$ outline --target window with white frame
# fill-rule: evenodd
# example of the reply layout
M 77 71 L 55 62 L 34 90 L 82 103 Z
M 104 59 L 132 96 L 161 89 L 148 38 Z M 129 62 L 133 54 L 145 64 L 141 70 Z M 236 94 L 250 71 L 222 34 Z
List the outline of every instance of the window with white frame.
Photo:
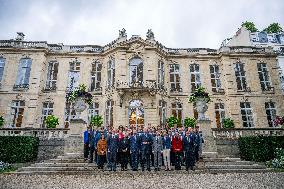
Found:
M 109 89 L 114 86 L 115 78 L 115 62 L 114 58 L 110 58 L 110 59 L 107 64 L 107 88 Z
M 212 91 L 214 92 L 218 92 L 221 87 L 220 74 L 219 70 L 219 66 L 217 65 L 210 65 L 210 73 L 211 79 Z
M 179 91 L 181 90 L 180 79 L 180 68 L 179 64 L 171 64 L 169 65 L 170 71 L 170 83 L 171 91 Z
M 158 87 L 160 88 L 164 88 L 164 79 L 165 75 L 164 64 L 162 61 L 159 61 L 158 64 Z
M 43 102 L 42 116 L 41 121 L 41 125 L 44 129 L 45 127 L 45 120 L 48 115 L 53 115 L 53 109 L 54 111 L 53 107 L 54 109 L 54 103 L 52 102 Z
M 253 115 L 251 106 L 250 102 L 242 102 L 240 103 L 241 113 L 243 123 L 243 127 L 254 127 L 253 119 Z
M 113 108 L 114 102 L 112 100 L 108 100 L 106 103 L 106 124 L 107 126 L 111 126 L 112 128 L 113 124 Z
M 77 114 L 76 113 L 76 112 L 73 107 L 73 104 L 68 102 L 65 103 L 64 116 L 64 122 L 65 128 L 69 128 L 70 124 L 71 119 L 72 120 L 76 120 L 79 119 L 79 115 Z
M 172 103 L 172 108 L 171 106 L 172 114 L 173 116 L 181 120 L 182 120 L 182 104 L 178 102 L 174 102 L 176 103 Z
M 59 65 L 57 61 L 50 61 L 48 64 L 47 76 L 46 85 L 46 89 L 53 90 L 57 89 L 56 88 L 57 80 L 58 69 L 58 65 Z
M 276 110 L 275 103 L 273 102 L 265 102 L 265 107 L 268 123 L 269 127 L 273 127 L 275 126 L 274 121 L 276 118 Z
M 129 83 L 132 84 L 137 83 L 141 85 L 143 84 L 143 62 L 141 58 L 137 57 L 136 58 L 132 58 L 129 63 L 129 79 L 130 77 Z
M 98 115 L 99 115 L 99 102 L 93 102 L 89 107 L 88 112 L 88 117 L 90 123 L 92 117 Z
M 160 123 L 161 127 L 163 124 L 163 127 L 166 123 L 167 115 L 166 108 L 167 110 L 167 103 L 165 101 L 161 100 L 159 100 L 159 111 Z
M 17 77 L 16 82 L 14 87 L 17 88 L 28 88 L 29 84 L 30 73 L 31 71 L 32 60 L 29 58 L 22 58 L 20 61 L 18 69 Z
M 200 71 L 200 66 L 197 64 L 190 64 L 190 77 L 191 87 L 191 91 L 194 92 L 197 88 L 201 86 Z
M 96 62 L 92 64 L 91 79 L 91 91 L 101 91 L 101 78 L 102 64 L 100 62 Z
M 259 78 L 260 80 L 261 89 L 264 91 L 267 90 L 269 90 L 271 86 L 268 72 L 267 64 L 265 63 L 258 63 L 257 65 Z
M 80 62 L 76 61 L 72 61 L 74 62 L 70 62 L 69 66 L 68 83 L 67 90 L 71 91 L 75 88 L 79 87 L 79 83 L 80 69 Z
M 245 91 L 247 88 L 246 77 L 245 75 L 244 64 L 240 62 L 239 62 L 235 64 L 235 73 L 237 85 L 237 90 Z
M 0 87 L 1 85 L 4 72 L 5 62 L 5 58 L 0 57 Z
M 12 101 L 11 110 L 11 117 L 10 126 L 13 127 L 21 127 L 23 118 L 25 103 L 24 101 L 20 100 L 14 100 L 16 101 Z
M 217 128 L 222 128 L 223 126 L 223 119 L 225 118 L 225 114 L 224 103 L 215 103 L 215 114 L 216 124 Z

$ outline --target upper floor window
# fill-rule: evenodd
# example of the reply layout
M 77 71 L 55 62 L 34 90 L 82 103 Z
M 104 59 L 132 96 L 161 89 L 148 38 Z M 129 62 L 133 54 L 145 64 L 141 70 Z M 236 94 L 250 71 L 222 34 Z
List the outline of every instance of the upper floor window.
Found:
M 90 122 L 92 117 L 98 115 L 99 115 L 99 102 L 93 102 L 89 107 L 88 114 L 89 122 Z
M 16 101 L 12 101 L 11 110 L 11 121 L 10 126 L 13 127 L 21 127 L 23 118 L 25 103 L 24 101 L 18 100 L 14 100 Z
M 91 91 L 101 91 L 101 78 L 102 64 L 100 62 L 96 62 L 92 64 L 91 79 Z
M 159 102 L 159 113 L 160 121 L 160 125 L 164 125 L 166 124 L 167 114 L 166 110 L 167 106 L 167 103 L 165 101 L 161 100 Z
M 171 106 L 172 111 L 172 115 L 177 118 L 181 120 L 182 120 L 182 104 L 178 102 L 174 103 L 172 103 L 172 108 Z
M 276 110 L 275 103 L 273 102 L 265 102 L 265 107 L 268 123 L 269 127 L 273 127 L 275 126 L 274 121 L 276 118 Z
M 171 91 L 179 91 L 181 90 L 180 79 L 180 68 L 179 64 L 171 64 L 169 65 L 170 69 L 170 86 Z
M 200 68 L 198 64 L 190 64 L 190 77 L 191 87 L 191 91 L 193 92 L 198 88 L 201 86 L 200 72 Z
M 1 82 L 3 77 L 5 64 L 5 59 L 1 57 L 0 58 L 0 85 L 1 87 Z
M 42 127 L 45 128 L 45 120 L 48 115 L 53 115 L 53 109 L 54 111 L 53 107 L 54 109 L 54 103 L 52 102 L 44 102 L 43 105 L 42 113 L 41 124 Z
M 267 64 L 265 63 L 258 63 L 257 65 L 259 78 L 260 80 L 261 89 L 264 91 L 267 90 L 269 90 L 271 86 L 270 83 L 268 71 Z
M 130 60 L 129 67 L 130 83 L 130 84 L 137 83 L 141 85 L 142 85 L 143 81 L 143 62 L 141 58 L 133 58 Z
M 109 126 L 113 126 L 113 108 L 114 102 L 112 100 L 108 100 L 106 103 L 106 125 Z
M 19 65 L 18 70 L 16 82 L 14 88 L 28 88 L 29 84 L 29 81 L 31 69 L 32 60 L 29 58 L 22 58 Z
M 59 66 L 58 62 L 54 61 L 50 61 L 48 64 L 47 78 L 46 83 L 46 89 L 50 89 L 55 90 L 56 88 L 57 79 L 58 69 L 58 64 Z
M 221 87 L 220 74 L 219 70 L 219 66 L 217 65 L 210 65 L 210 71 L 211 79 L 212 91 L 214 92 L 218 92 Z
M 244 64 L 239 62 L 235 64 L 235 73 L 237 85 L 237 90 L 240 90 L 245 91 L 247 89 L 246 76 L 245 78 Z
M 164 88 L 164 79 L 165 75 L 164 64 L 162 61 L 159 61 L 158 64 L 158 84 L 159 88 Z
M 107 87 L 108 89 L 114 86 L 115 78 L 115 62 L 114 58 L 112 58 L 108 61 L 107 66 Z
M 79 87 L 79 83 L 80 69 L 80 62 L 76 61 L 72 62 L 70 62 L 69 67 L 68 83 L 67 90 L 73 91 L 72 90 L 75 88 Z
M 224 103 L 215 103 L 215 116 L 217 128 L 219 128 L 223 127 L 223 119 L 225 118 L 225 114 Z
M 251 106 L 250 102 L 241 102 L 240 104 L 242 119 L 243 123 L 243 127 L 254 127 L 253 119 L 253 115 Z

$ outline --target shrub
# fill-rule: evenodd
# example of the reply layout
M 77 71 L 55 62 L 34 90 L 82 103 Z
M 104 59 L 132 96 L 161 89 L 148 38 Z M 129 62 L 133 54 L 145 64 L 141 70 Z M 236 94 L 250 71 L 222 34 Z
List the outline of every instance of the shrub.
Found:
M 8 163 L 6 163 L 2 161 L 0 161 L 0 172 L 4 172 L 6 170 L 11 168 L 11 165 Z
M 3 127 L 5 121 L 3 117 L 4 116 L 0 116 L 0 128 Z
M 188 101 L 189 103 L 193 103 L 194 107 L 196 103 L 196 102 L 198 98 L 204 98 L 206 102 L 207 103 L 211 102 L 211 97 L 210 99 L 209 93 L 206 92 L 204 87 L 199 87 L 194 91 L 195 92 L 188 97 Z
M 96 115 L 91 117 L 90 125 L 92 126 L 101 127 L 101 126 L 103 123 L 103 117 L 99 115 Z
M 59 125 L 59 118 L 58 118 L 53 115 L 48 115 L 45 120 L 45 121 L 47 128 L 56 128 L 57 125 Z
M 284 136 L 251 136 L 247 137 L 240 137 L 239 139 L 239 143 L 240 155 L 242 159 L 249 161 L 264 162 L 272 159 L 275 158 L 275 154 L 276 148 L 284 148 Z
M 271 24 L 266 28 L 262 31 L 264 31 L 268 33 L 276 33 L 283 32 L 283 30 L 280 24 L 278 23 L 273 23 Z
M 280 169 L 284 169 L 284 149 L 280 148 L 276 148 L 275 151 L 275 157 L 274 159 L 269 161 L 266 163 L 268 167 L 276 168 Z
M 174 116 L 173 115 L 171 116 L 167 119 L 167 124 L 168 122 L 169 127 L 174 127 L 175 124 L 178 124 L 178 119 Z
M 191 127 L 191 128 L 195 128 L 196 124 L 196 120 L 197 119 L 193 118 L 186 117 L 184 120 L 184 125 L 186 128 Z
M 35 160 L 36 160 L 38 151 L 39 140 L 37 137 L 25 136 L 0 136 L 0 147 L 1 145 L 0 152 L 0 161 L 1 161 L 9 163 L 20 163 L 31 162 Z
M 234 128 L 235 126 L 234 125 L 234 121 L 232 119 L 228 118 L 224 118 L 223 121 L 223 128 Z
M 242 27 L 244 27 L 248 30 L 252 32 L 256 32 L 259 30 L 254 26 L 256 25 L 252 22 L 247 21 L 242 23 Z

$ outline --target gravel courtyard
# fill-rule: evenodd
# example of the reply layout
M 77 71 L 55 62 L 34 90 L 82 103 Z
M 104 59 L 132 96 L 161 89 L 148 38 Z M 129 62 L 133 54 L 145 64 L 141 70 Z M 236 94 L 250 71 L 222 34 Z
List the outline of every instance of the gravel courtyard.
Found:
M 239 188 L 248 188 L 259 189 L 263 188 L 282 189 L 284 188 L 284 173 L 262 173 L 240 174 L 201 174 L 169 173 L 170 174 L 140 173 L 135 174 L 127 173 L 107 173 L 95 175 L 26 175 L 4 174 L 0 175 L 0 188 L 3 189 L 74 189 L 104 188 L 127 189 L 137 188 L 142 189 L 147 188 L 151 189 L 158 188 L 168 189 L 202 188 Z

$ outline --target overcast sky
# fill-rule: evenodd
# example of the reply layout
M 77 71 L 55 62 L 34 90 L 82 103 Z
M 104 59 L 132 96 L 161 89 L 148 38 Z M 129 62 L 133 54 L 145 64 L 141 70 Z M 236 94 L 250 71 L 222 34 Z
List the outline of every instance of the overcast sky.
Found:
M 118 37 L 118 30 L 125 28 L 127 32 L 128 38 L 132 35 L 141 35 L 144 39 L 148 28 L 151 28 L 155 35 L 155 38 L 167 47 L 177 48 L 194 47 L 218 48 L 221 44 L 222 40 L 235 34 L 242 22 L 248 20 L 252 21 L 256 24 L 257 28 L 262 29 L 273 22 L 278 22 L 284 27 L 284 0 L 91 0 L 0 0 L 0 39 L 8 39 L 15 38 L 16 32 L 21 31 L 26 35 L 26 40 L 35 40 L 48 41 L 48 43 L 81 44 L 88 44 L 105 45 Z

